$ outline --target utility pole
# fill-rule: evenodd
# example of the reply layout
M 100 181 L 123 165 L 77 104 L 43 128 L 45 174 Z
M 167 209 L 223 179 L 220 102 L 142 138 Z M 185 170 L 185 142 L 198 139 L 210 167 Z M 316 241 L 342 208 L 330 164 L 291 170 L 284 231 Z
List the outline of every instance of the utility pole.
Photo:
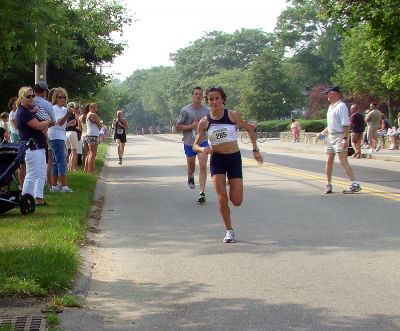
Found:
M 47 43 L 39 42 L 39 38 L 35 42 L 35 50 L 36 54 L 35 61 L 35 84 L 40 80 L 48 82 L 47 81 L 47 53 L 46 48 Z M 35 30 L 37 36 L 40 32 L 40 28 L 36 28 Z
M 45 53 L 44 57 L 39 63 L 38 59 L 36 60 L 35 67 L 35 83 L 40 80 L 43 81 L 47 81 L 47 64 L 46 53 Z

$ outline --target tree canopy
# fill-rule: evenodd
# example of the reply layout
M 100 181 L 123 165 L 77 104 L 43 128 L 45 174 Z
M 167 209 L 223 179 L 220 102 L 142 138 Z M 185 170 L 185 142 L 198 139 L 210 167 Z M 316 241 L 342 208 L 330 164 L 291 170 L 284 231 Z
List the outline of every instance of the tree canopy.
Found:
M 132 127 L 145 127 L 158 124 L 171 125 L 181 108 L 189 102 L 191 89 L 197 84 L 205 88 L 214 85 L 222 86 L 228 92 L 227 107 L 240 111 L 246 119 L 262 120 L 291 117 L 292 111 L 306 110 L 304 116 L 321 117 L 325 115 L 326 97 L 320 93 L 329 84 L 340 84 L 348 102 L 380 101 L 384 110 L 388 107 L 390 116 L 399 104 L 400 80 L 400 8 L 395 0 L 352 1 L 336 0 L 288 0 L 287 8 L 280 14 L 273 32 L 268 33 L 258 29 L 239 28 L 232 33 L 217 31 L 205 32 L 204 36 L 170 54 L 173 66 L 137 70 L 123 82 L 112 80 L 98 69 L 104 64 L 112 62 L 124 49 L 124 43 L 113 42 L 112 33 L 122 33 L 122 27 L 132 21 L 118 0 L 32 0 L 27 3 L 23 14 L 14 0 L 3 0 L 0 15 L 0 100 L 4 106 L 21 85 L 33 84 L 34 62 L 47 56 L 48 64 L 47 69 L 49 86 L 64 86 L 72 98 L 98 102 L 103 119 L 110 122 L 118 108 L 122 108 Z
M 366 45 L 372 53 L 374 53 L 382 71 L 382 80 L 386 85 L 388 89 L 400 89 L 400 8 L 398 0 L 369 0 L 371 1 L 355 0 L 350 1 L 344 0 L 321 0 L 321 5 L 325 12 L 325 16 L 338 22 L 345 31 L 360 25 L 365 25 L 369 34 L 368 41 Z
M 32 0 L 25 3 L 22 11 L 19 3 L 11 0 L 3 0 L 0 15 L 0 77 L 1 84 L 0 99 L 3 103 L 7 97 L 14 95 L 20 86 L 34 84 L 34 65 L 36 61 L 41 61 L 46 57 L 48 62 L 47 73 L 47 80 L 50 86 L 57 86 L 62 85 L 68 88 L 69 94 L 80 96 L 95 92 L 100 85 L 106 82 L 107 77 L 96 71 L 96 67 L 105 62 L 110 62 L 123 51 L 124 44 L 114 42 L 111 37 L 112 32 L 122 32 L 123 25 L 129 23 L 131 19 L 127 16 L 125 8 L 116 1 L 112 0 Z

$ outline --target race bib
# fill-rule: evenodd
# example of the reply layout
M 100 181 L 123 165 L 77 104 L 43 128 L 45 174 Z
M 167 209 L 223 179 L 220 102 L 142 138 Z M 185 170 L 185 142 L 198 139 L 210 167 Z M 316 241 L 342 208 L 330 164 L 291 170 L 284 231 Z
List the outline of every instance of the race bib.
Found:
M 220 144 L 229 141 L 227 138 L 228 138 L 228 129 L 226 128 L 218 128 L 220 129 L 213 130 L 209 136 L 210 141 L 212 145 L 215 145 Z

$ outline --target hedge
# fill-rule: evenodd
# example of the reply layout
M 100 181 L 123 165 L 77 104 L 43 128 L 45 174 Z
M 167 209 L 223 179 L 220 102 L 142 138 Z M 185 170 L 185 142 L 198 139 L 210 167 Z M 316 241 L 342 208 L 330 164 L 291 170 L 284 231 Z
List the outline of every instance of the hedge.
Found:
M 279 132 L 290 131 L 291 119 L 285 120 L 276 120 L 257 122 L 257 130 L 267 132 Z M 298 121 L 301 127 L 301 129 L 307 132 L 320 132 L 326 128 L 326 119 L 318 120 L 312 120 L 300 119 L 296 121 Z

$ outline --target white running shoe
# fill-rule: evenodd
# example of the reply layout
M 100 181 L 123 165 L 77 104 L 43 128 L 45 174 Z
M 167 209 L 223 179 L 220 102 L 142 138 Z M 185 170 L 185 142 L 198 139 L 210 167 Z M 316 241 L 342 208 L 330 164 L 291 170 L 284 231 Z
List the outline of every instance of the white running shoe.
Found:
M 50 192 L 59 192 L 60 190 L 61 189 L 57 186 L 53 186 L 50 188 Z
M 331 184 L 328 183 L 326 186 L 325 191 L 324 189 L 324 194 L 328 194 L 332 193 L 333 189 Z
M 226 235 L 223 240 L 223 243 L 234 243 L 235 241 L 234 234 L 234 230 L 232 229 L 233 230 L 228 230 L 226 231 Z
M 356 193 L 361 191 L 361 186 L 358 184 L 352 183 L 349 187 L 348 189 L 344 190 L 343 191 L 344 194 L 351 194 Z

